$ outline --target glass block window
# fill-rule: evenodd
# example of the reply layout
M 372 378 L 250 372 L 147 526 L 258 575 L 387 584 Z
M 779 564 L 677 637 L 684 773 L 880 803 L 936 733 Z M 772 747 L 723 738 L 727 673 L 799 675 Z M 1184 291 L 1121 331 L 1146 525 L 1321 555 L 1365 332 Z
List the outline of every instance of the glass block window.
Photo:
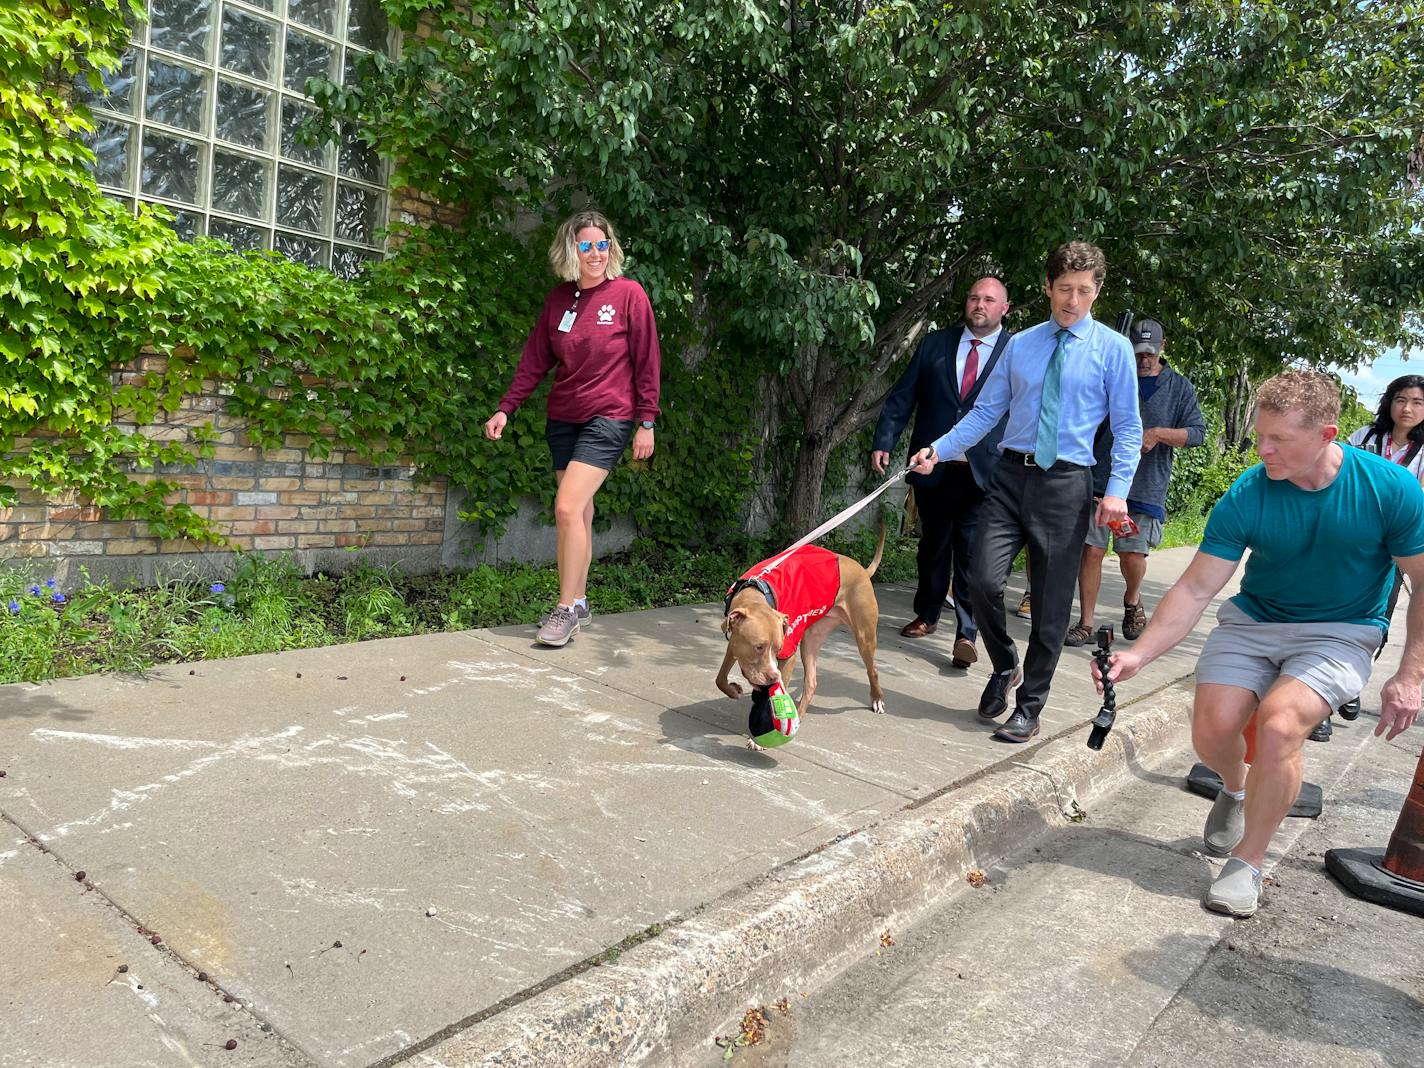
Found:
M 298 261 L 351 277 L 383 252 L 375 232 L 385 224 L 389 196 L 386 169 L 374 151 L 349 129 L 342 129 L 338 144 L 315 146 L 302 139 L 298 128 L 316 112 L 303 90 L 308 78 L 320 76 L 349 81 L 362 54 L 389 51 L 392 37 L 379 0 L 148 0 L 148 23 L 136 25 L 121 68 L 106 77 L 106 93 L 96 95 L 83 83 L 78 94 L 94 111 L 97 129 L 86 140 L 97 157 L 94 174 L 104 191 L 129 204 L 160 203 L 174 212 L 176 229 L 186 238 L 204 234 L 225 239 L 240 249 L 275 249 Z

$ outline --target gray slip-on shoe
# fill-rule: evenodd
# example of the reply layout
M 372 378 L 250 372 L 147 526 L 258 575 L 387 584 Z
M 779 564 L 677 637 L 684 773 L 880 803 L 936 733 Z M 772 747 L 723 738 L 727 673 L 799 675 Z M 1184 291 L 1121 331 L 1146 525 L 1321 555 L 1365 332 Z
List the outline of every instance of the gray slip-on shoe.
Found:
M 1239 918 L 1249 917 L 1257 911 L 1262 884 L 1262 876 L 1245 861 L 1232 857 L 1226 863 L 1217 877 L 1210 886 L 1203 900 L 1205 908 Z
M 541 644 L 557 647 L 564 646 L 579 629 L 579 621 L 573 609 L 560 605 L 552 610 L 536 635 L 536 640 Z
M 1205 851 L 1213 856 L 1226 857 L 1240 842 L 1244 835 L 1245 826 L 1244 811 L 1244 800 L 1232 799 L 1224 789 L 1219 792 L 1206 820 L 1203 835 Z

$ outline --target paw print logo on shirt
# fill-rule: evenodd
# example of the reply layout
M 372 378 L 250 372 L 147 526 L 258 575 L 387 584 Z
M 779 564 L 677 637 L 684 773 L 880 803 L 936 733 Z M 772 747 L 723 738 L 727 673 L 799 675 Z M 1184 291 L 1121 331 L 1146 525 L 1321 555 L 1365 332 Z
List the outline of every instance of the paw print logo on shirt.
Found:
M 607 325 L 613 322 L 615 314 L 615 308 L 610 304 L 605 304 L 598 309 L 597 316 L 597 320 L 600 325 Z

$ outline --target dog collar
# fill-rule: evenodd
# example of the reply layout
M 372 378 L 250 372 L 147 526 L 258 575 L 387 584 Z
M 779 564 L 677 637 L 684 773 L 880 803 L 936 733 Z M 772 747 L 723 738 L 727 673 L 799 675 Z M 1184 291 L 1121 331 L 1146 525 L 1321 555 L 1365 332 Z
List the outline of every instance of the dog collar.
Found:
M 772 608 L 777 609 L 777 599 L 774 589 L 763 579 L 755 577 L 751 578 L 738 578 L 729 589 L 724 599 L 724 619 L 729 615 L 732 601 L 736 595 L 746 588 L 753 588 L 762 593 Z

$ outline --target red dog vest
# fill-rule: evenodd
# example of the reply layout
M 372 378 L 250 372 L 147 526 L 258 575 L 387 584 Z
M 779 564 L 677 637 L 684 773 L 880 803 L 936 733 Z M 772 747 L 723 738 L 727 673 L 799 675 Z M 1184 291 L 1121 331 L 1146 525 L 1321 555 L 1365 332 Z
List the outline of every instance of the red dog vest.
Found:
M 833 607 L 839 591 L 840 572 L 837 554 L 818 546 L 808 545 L 781 559 L 774 557 L 758 563 L 746 571 L 738 582 L 744 587 L 749 584 L 744 580 L 759 579 L 771 587 L 775 597 L 774 608 L 788 616 L 790 621 L 785 639 L 777 657 L 784 661 L 794 654 L 807 627 Z M 738 590 L 738 584 L 734 583 L 728 597 Z

